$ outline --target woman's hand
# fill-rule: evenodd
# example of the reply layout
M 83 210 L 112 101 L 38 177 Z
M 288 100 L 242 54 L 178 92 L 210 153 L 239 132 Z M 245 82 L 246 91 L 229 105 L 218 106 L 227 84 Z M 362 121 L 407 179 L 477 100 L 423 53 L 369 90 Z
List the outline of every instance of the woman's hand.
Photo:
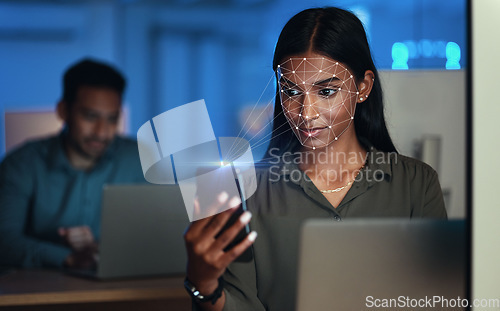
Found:
M 188 258 L 187 273 L 187 277 L 196 287 L 202 295 L 209 295 L 215 291 L 218 286 L 218 278 L 221 277 L 228 265 L 242 254 L 254 241 L 257 235 L 254 231 L 250 233 L 239 243 L 232 248 L 224 252 L 224 250 L 251 219 L 251 213 L 246 211 L 241 215 L 237 221 L 218 236 L 217 236 L 230 217 L 237 209 L 242 202 L 238 197 L 234 197 L 229 200 L 227 193 L 222 192 L 210 208 L 216 210 L 222 209 L 224 205 L 230 206 L 229 209 L 216 215 L 199 220 L 192 223 L 184 235 Z M 196 198 L 194 207 L 196 211 L 200 208 L 198 200 Z

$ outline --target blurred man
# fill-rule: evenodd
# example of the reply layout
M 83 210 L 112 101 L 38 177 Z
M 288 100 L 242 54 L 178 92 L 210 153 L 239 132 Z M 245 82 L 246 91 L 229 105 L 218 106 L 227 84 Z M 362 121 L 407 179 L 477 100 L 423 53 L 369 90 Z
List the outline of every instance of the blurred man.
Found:
M 91 60 L 84 60 L 67 69 L 63 81 L 64 90 L 62 98 L 57 107 L 57 112 L 65 124 L 64 129 L 56 136 L 29 142 L 7 155 L 0 166 L 0 265 L 28 267 L 58 267 L 63 265 L 71 267 L 88 267 L 93 265 L 97 249 L 96 241 L 99 237 L 101 192 L 104 184 L 144 182 L 136 142 L 116 135 L 125 84 L 125 79 L 117 70 L 105 64 Z

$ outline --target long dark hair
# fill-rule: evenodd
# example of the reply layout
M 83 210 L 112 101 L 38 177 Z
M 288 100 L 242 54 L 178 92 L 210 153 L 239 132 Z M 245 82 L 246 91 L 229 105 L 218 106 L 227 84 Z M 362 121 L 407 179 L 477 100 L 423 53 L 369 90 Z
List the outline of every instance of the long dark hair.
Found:
M 363 78 L 366 70 L 371 70 L 374 74 L 374 84 L 368 99 L 356 107 L 354 122 L 357 137 L 367 139 L 376 149 L 387 152 L 397 152 L 388 132 L 385 120 L 381 86 L 378 73 L 373 62 L 365 31 L 361 22 L 353 13 L 339 8 L 328 7 L 308 9 L 297 14 L 289 20 L 283 29 L 276 45 L 273 62 L 273 69 L 276 71 L 278 65 L 287 57 L 304 53 L 310 51 L 320 54 L 345 64 L 352 70 L 355 77 L 358 82 Z M 288 151 L 296 151 L 300 144 L 291 130 L 284 115 L 280 101 L 279 96 L 276 96 L 274 113 L 273 130 L 270 143 L 263 160 Z

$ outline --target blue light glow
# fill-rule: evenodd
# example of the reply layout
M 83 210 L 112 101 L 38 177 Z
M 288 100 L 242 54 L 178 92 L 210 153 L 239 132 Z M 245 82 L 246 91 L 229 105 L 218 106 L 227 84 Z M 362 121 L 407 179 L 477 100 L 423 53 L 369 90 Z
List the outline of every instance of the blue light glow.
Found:
M 446 69 L 450 70 L 454 70 L 461 69 L 460 63 L 461 55 L 461 51 L 460 47 L 457 43 L 453 42 L 448 42 L 446 46 Z
M 419 40 L 406 40 L 402 42 L 395 42 L 392 47 L 392 57 L 393 61 L 392 65 L 392 69 L 396 69 L 403 70 L 408 69 L 408 60 L 425 59 L 442 59 L 446 58 L 446 63 L 445 68 L 449 70 L 454 70 L 461 69 L 460 61 L 461 57 L 461 47 L 455 42 L 447 42 L 443 40 L 436 40 L 423 39 Z
M 392 65 L 392 69 L 399 70 L 408 70 L 409 68 L 407 63 L 409 58 L 409 50 L 407 46 L 403 43 L 399 42 L 397 42 L 393 44 L 392 49 L 392 57 L 393 61 Z

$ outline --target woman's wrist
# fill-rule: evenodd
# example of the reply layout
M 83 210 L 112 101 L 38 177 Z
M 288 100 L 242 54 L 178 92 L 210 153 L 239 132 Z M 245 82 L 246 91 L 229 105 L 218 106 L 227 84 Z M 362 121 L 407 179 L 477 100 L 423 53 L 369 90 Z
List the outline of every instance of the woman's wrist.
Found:
M 196 302 L 201 303 L 210 302 L 213 306 L 222 295 L 223 288 L 224 284 L 222 277 L 215 281 L 211 281 L 207 283 L 202 282 L 197 285 L 191 281 L 187 276 L 185 279 L 184 285 L 186 289 L 190 295 Z
M 206 282 L 199 282 L 193 283 L 200 292 L 202 294 L 205 296 L 207 296 L 211 294 L 216 290 L 219 285 L 219 280 L 217 279 L 215 280 L 214 280 Z M 189 277 L 188 280 L 190 280 Z

